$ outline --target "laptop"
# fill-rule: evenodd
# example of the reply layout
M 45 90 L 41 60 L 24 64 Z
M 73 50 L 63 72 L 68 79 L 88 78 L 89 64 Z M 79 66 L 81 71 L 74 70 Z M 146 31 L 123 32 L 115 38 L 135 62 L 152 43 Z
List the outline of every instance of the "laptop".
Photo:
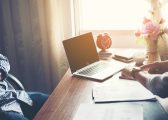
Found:
M 63 44 L 67 58 L 69 63 L 70 69 L 73 75 L 92 79 L 101 81 L 105 80 L 121 70 L 124 67 L 122 63 L 118 61 L 112 60 L 114 61 L 105 61 L 99 60 L 98 52 L 97 51 L 93 36 L 91 32 L 90 32 L 68 39 L 63 41 Z

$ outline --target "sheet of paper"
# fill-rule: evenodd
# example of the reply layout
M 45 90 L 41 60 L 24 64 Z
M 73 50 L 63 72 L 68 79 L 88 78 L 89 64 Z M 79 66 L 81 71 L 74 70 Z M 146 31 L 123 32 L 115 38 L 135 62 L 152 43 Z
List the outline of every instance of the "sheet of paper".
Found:
M 93 98 L 95 102 L 106 102 L 123 101 L 129 101 L 146 100 L 156 100 L 154 95 L 142 85 L 139 82 L 130 80 L 119 80 L 117 81 L 116 81 L 111 84 L 103 84 L 97 85 L 93 87 Z
M 123 104 L 81 104 L 78 109 L 76 114 L 73 120 L 143 120 L 143 107 L 139 105 Z

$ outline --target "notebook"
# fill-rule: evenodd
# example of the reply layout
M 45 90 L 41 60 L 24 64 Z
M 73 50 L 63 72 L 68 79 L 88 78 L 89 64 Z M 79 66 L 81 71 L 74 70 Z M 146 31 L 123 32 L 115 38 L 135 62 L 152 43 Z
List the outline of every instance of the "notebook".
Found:
M 84 77 L 96 80 L 100 80 L 101 81 L 105 80 L 121 70 L 124 66 L 121 62 L 113 60 L 111 61 L 105 61 L 99 60 L 99 58 L 95 43 L 91 32 L 90 32 L 68 39 L 63 41 L 63 45 L 65 50 L 71 71 L 74 76 L 77 76 Z

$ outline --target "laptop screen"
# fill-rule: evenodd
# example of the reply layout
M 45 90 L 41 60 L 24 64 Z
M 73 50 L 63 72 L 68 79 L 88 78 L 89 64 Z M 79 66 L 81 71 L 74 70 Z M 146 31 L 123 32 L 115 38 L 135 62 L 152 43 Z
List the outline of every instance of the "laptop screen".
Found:
M 64 48 L 66 53 L 69 64 L 70 67 L 72 72 L 76 72 L 75 71 L 84 67 L 88 65 L 89 64 L 90 64 L 99 60 L 98 54 L 96 48 L 93 37 L 92 33 L 90 33 L 92 32 L 88 33 L 78 36 L 68 39 L 63 41 Z

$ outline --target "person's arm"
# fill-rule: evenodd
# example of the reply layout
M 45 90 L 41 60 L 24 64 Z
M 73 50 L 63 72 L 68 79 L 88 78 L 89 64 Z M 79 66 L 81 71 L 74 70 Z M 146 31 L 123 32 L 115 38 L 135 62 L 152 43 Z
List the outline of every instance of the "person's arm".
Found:
M 134 67 L 127 67 L 126 69 L 125 67 L 121 73 L 121 75 L 128 79 L 133 79 L 138 81 L 145 87 L 151 91 L 152 93 L 161 97 L 168 97 L 168 72 L 167 72 L 163 74 L 153 74 L 147 73 L 149 72 L 141 69 L 139 70 L 133 70 Z
M 138 67 L 135 68 L 134 66 L 128 66 L 122 70 L 121 74 L 121 78 L 124 77 L 122 78 L 128 79 L 135 80 L 139 81 L 142 85 L 146 87 L 146 83 L 148 83 L 148 81 L 151 77 L 151 73 L 150 75 L 147 71 L 145 71 Z
M 138 81 L 144 86 L 148 89 L 154 94 L 159 96 L 163 98 L 168 97 L 168 72 L 167 72 L 163 74 L 150 74 L 146 71 L 138 71 L 134 73 L 134 79 Z
M 154 63 L 141 66 L 141 69 L 146 70 L 150 73 L 153 74 L 162 74 L 166 72 L 168 72 L 168 60 L 166 61 L 156 62 Z
M 140 72 L 135 72 L 134 79 L 140 82 L 143 86 L 147 87 L 147 83 L 148 84 L 151 77 L 153 76 L 150 74 L 146 71 L 138 71 Z
M 0 55 L 0 80 L 4 80 L 7 76 L 10 69 L 10 65 L 8 60 L 7 57 L 6 57 L 1 54 Z

